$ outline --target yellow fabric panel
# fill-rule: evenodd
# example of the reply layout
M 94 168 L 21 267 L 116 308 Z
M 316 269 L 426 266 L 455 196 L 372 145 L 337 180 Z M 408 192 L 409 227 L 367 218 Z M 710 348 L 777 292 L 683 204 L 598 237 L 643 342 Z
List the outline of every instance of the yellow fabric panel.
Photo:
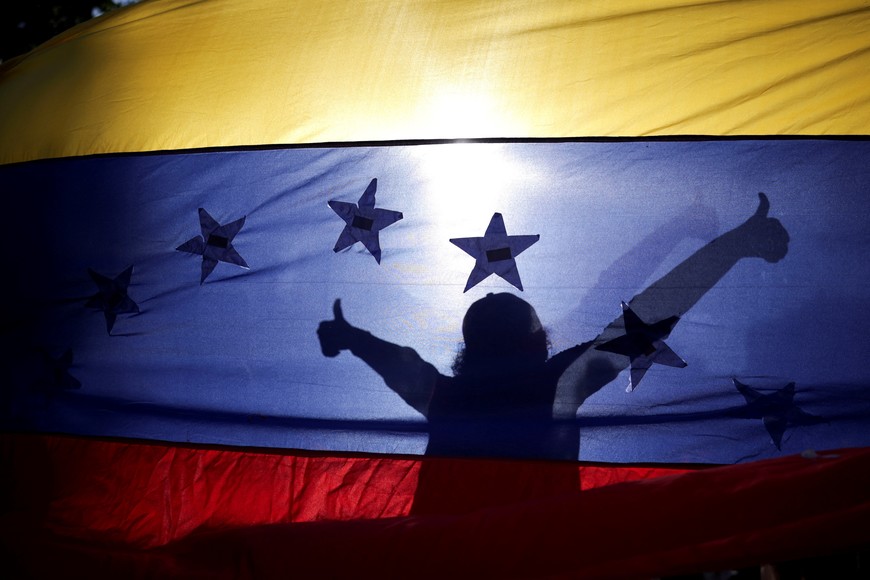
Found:
M 709 1 L 671 0 L 529 2 L 525 0 L 469 1 L 419 1 L 149 0 L 89 22 L 0 67 L 0 163 L 69 155 L 243 145 L 397 139 L 689 135 L 870 134 L 870 2 L 858 0 Z

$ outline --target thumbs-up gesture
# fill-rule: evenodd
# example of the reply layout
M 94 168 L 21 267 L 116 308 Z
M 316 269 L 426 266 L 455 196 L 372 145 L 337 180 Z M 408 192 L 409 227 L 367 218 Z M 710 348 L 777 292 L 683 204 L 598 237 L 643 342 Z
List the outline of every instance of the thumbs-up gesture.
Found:
M 347 349 L 351 331 L 353 327 L 345 320 L 342 309 L 340 299 L 336 299 L 333 306 L 333 311 L 334 319 L 321 322 L 318 328 L 317 333 L 321 346 L 322 353 L 328 357 L 334 357 L 338 355 L 341 350 Z
M 779 262 L 788 252 L 789 235 L 779 220 L 769 217 L 770 203 L 765 193 L 759 193 L 759 204 L 754 215 L 735 230 L 740 233 L 740 246 L 745 249 L 745 257 L 760 257 L 770 263 Z

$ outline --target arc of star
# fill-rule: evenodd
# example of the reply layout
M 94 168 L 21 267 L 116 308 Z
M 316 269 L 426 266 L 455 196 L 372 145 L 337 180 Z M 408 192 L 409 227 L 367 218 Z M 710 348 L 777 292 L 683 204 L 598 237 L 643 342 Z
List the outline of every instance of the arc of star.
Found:
M 103 312 L 105 316 L 107 331 L 110 335 L 119 314 L 132 314 L 139 313 L 139 306 L 128 296 L 128 288 L 132 275 L 133 267 L 132 265 L 114 278 L 109 278 L 88 268 L 88 273 L 98 288 L 98 292 L 87 301 L 86 307 L 94 308 Z
M 795 383 L 791 382 L 781 389 L 766 394 L 733 378 L 733 384 L 746 400 L 746 406 L 740 409 L 736 414 L 743 418 L 761 419 L 776 448 L 781 451 L 781 443 L 786 430 L 792 426 L 811 425 L 824 422 L 823 418 L 808 413 L 804 411 L 794 403 Z
M 222 226 L 203 208 L 198 209 L 201 230 L 201 235 L 194 237 L 177 247 L 176 250 L 202 256 L 201 277 L 200 283 L 202 284 L 215 268 L 218 262 L 223 262 L 233 264 L 248 270 L 248 265 L 231 243 L 245 223 L 245 216 Z
M 69 369 L 72 365 L 73 359 L 72 349 L 67 349 L 64 354 L 57 358 L 44 351 L 42 352 L 45 369 L 42 377 L 31 385 L 32 390 L 45 393 L 48 398 L 64 390 L 72 390 L 81 388 L 81 382 L 69 373 Z
M 466 292 L 492 274 L 496 274 L 523 292 L 523 287 L 516 263 L 515 258 L 539 240 L 541 235 L 507 235 L 502 213 L 495 212 L 492 217 L 483 237 L 454 238 L 449 241 L 464 251 L 476 260 L 475 265 L 470 274 L 463 292 Z
M 329 201 L 328 204 L 338 216 L 342 218 L 346 224 L 333 249 L 335 253 L 347 248 L 358 242 L 362 243 L 379 265 L 382 254 L 379 241 L 379 232 L 389 226 L 403 218 L 403 213 L 396 211 L 383 209 L 375 207 L 376 200 L 377 178 L 373 178 L 356 204 L 334 200 Z
M 674 326 L 679 320 L 679 316 L 673 316 L 652 324 L 645 323 L 631 309 L 626 303 L 622 301 L 623 318 L 625 325 L 625 334 L 595 347 L 595 349 L 628 356 L 630 360 L 630 381 L 626 389 L 629 393 L 635 389 L 649 368 L 655 363 L 673 367 L 683 368 L 688 364 L 681 358 L 662 340 L 669 335 Z

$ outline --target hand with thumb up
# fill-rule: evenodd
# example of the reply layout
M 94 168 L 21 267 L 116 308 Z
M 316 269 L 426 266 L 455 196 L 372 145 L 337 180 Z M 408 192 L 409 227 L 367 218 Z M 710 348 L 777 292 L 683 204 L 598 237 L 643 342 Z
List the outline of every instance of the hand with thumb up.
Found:
M 321 346 L 322 353 L 328 357 L 334 357 L 338 355 L 340 351 L 349 348 L 350 335 L 353 328 L 345 319 L 342 310 L 340 299 L 336 299 L 333 306 L 334 320 L 320 322 L 317 333 Z
M 759 257 L 770 263 L 775 263 L 784 258 L 788 251 L 789 235 L 779 220 L 768 217 L 770 203 L 765 193 L 759 193 L 759 204 L 754 215 L 733 231 L 739 235 L 739 245 L 744 251 L 744 257 Z

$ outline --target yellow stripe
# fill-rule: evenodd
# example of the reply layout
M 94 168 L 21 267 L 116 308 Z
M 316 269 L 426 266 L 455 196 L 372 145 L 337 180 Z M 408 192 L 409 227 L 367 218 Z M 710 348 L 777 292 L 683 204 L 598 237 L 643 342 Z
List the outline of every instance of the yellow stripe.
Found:
M 855 0 L 713 1 L 670 0 L 530 2 L 526 1 L 422 1 L 150 0 L 91 21 L 0 68 L 0 163 L 83 154 L 240 145 L 435 138 L 789 134 L 796 135 L 870 134 L 870 2 Z

